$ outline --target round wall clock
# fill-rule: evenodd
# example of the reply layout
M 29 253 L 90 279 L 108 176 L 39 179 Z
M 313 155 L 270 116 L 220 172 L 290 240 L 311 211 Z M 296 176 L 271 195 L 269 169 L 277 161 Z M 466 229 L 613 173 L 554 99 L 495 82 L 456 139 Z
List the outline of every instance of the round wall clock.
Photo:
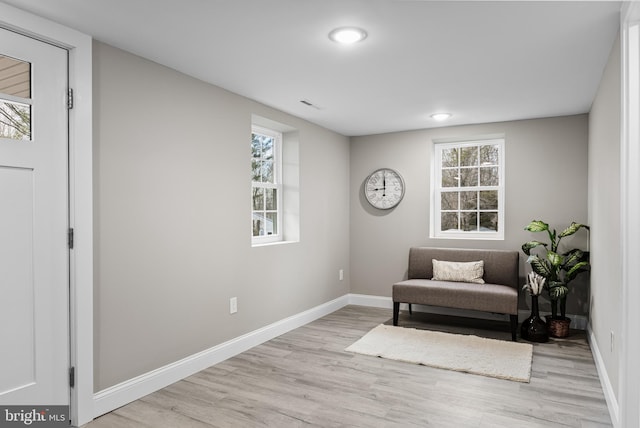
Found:
M 382 168 L 375 171 L 366 178 L 364 185 L 364 193 L 367 200 L 372 206 L 378 209 L 387 210 L 392 208 L 398 205 L 404 196 L 405 187 L 403 179 L 401 175 L 393 169 L 386 168 Z

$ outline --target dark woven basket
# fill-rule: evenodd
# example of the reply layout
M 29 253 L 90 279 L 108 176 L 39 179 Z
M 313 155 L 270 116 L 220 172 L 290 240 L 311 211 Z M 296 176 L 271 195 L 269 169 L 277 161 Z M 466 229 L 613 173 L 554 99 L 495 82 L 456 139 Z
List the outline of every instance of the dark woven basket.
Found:
M 551 337 L 560 338 L 564 338 L 569 336 L 570 330 L 570 326 L 571 318 L 560 318 L 554 319 L 550 316 L 546 316 L 548 332 Z

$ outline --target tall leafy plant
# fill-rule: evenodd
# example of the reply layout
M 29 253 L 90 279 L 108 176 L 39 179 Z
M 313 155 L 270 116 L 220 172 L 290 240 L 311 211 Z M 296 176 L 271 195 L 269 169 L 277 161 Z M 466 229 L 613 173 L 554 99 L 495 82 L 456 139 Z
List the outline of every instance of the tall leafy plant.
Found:
M 560 306 L 560 317 L 564 319 L 566 315 L 566 300 L 569 290 L 569 283 L 575 279 L 578 274 L 585 271 L 589 268 L 588 255 L 580 249 L 572 249 L 563 253 L 559 253 L 559 246 L 562 239 L 575 233 L 582 228 L 589 230 L 589 226 L 575 222 L 558 234 L 555 229 L 551 229 L 547 223 L 539 220 L 534 220 L 524 229 L 531 232 L 547 232 L 550 243 L 533 240 L 522 245 L 522 250 L 528 257 L 527 261 L 531 266 L 533 271 L 546 279 L 545 287 L 551 300 L 552 318 L 558 318 L 558 302 Z

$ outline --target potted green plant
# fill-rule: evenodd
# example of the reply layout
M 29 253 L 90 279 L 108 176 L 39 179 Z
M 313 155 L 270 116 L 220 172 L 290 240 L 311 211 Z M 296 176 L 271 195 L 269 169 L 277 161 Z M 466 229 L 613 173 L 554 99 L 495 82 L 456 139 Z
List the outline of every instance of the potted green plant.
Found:
M 549 329 L 552 336 L 561 337 L 568 335 L 570 319 L 566 318 L 566 299 L 569 292 L 569 283 L 575 279 L 578 274 L 589 269 L 588 253 L 576 248 L 559 254 L 559 247 L 562 239 L 575 233 L 582 228 L 589 230 L 589 226 L 575 222 L 558 234 L 555 229 L 551 229 L 547 223 L 539 220 L 534 220 L 524 229 L 531 232 L 547 232 L 550 243 L 533 240 L 522 245 L 522 250 L 528 257 L 527 261 L 531 266 L 533 271 L 546 279 L 545 289 L 548 293 L 551 303 L 551 316 L 549 320 Z M 558 316 L 558 305 L 561 309 Z

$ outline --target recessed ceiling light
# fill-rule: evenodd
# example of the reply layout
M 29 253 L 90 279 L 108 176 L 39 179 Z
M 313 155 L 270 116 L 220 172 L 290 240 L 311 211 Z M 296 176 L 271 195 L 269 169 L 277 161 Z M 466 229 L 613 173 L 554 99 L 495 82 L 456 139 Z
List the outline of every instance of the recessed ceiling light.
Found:
M 363 30 L 359 28 L 353 27 L 342 27 L 333 30 L 329 33 L 329 37 L 332 41 L 343 44 L 351 44 L 356 43 L 363 40 L 367 37 L 367 33 Z
M 434 113 L 436 114 L 432 114 L 431 117 L 432 118 L 437 121 L 443 121 L 448 119 L 453 115 L 449 113 Z

